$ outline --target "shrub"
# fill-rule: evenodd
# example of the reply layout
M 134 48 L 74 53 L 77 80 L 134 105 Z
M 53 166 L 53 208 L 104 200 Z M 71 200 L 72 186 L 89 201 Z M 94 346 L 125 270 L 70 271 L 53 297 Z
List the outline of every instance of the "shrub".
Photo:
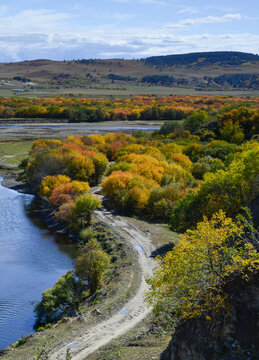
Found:
M 196 144 L 191 144 L 184 147 L 183 152 L 186 156 L 187 155 L 193 162 L 195 157 L 196 159 L 203 155 L 203 148 L 201 144 L 200 144 L 194 143 Z
M 180 125 L 178 121 L 167 121 L 161 126 L 160 130 L 160 134 L 165 135 L 170 134 L 168 133 L 173 133 L 176 129 L 180 128 Z
M 50 196 L 53 189 L 56 188 L 62 184 L 66 184 L 70 182 L 71 180 L 68 176 L 62 175 L 56 175 L 54 176 L 47 176 L 42 180 L 40 188 L 40 195 L 49 197 Z
M 204 149 L 204 151 L 205 155 L 210 156 L 214 158 L 218 158 L 222 160 L 223 161 L 225 161 L 228 156 L 235 153 L 239 152 L 241 148 L 237 145 L 235 144 L 231 144 L 225 141 L 221 140 L 213 140 L 213 141 L 206 145 Z
M 197 222 L 201 220 L 203 215 L 209 218 L 216 212 L 222 209 L 226 212 L 227 216 L 233 217 L 240 211 L 241 207 L 246 207 L 259 193 L 258 181 L 259 165 L 259 148 L 257 144 L 253 149 L 244 151 L 235 158 L 226 170 L 220 170 L 215 173 L 210 173 L 206 174 L 204 180 L 201 184 L 197 192 L 187 196 L 179 201 L 175 207 L 170 220 L 171 228 L 177 231 L 184 231 L 188 228 L 194 226 Z
M 76 155 L 78 156 L 69 156 L 65 158 L 65 161 L 67 165 L 66 170 L 66 174 L 72 178 L 72 179 L 82 181 L 88 181 L 89 178 L 94 174 L 95 170 L 95 168 L 93 162 L 89 157 L 81 155 Z
M 76 275 L 81 279 L 88 281 L 91 293 L 93 294 L 97 289 L 101 287 L 102 283 L 103 274 L 109 267 L 110 262 L 109 257 L 101 248 L 101 247 L 97 241 L 91 238 L 85 246 L 81 250 L 81 255 L 76 258 L 75 267 L 76 271 Z
M 208 118 L 208 116 L 207 112 L 203 110 L 198 110 L 200 111 L 193 111 L 186 119 L 184 123 L 184 128 L 192 133 L 198 130 L 201 125 L 205 123 Z
M 72 182 L 64 184 L 61 185 L 54 188 L 51 193 L 50 199 L 52 203 L 56 206 L 59 206 L 66 202 L 68 202 L 76 198 L 77 196 L 82 194 L 90 190 L 89 184 L 87 182 L 73 181 Z
M 35 306 L 34 311 L 36 315 L 36 325 L 50 323 L 54 321 L 70 307 L 76 308 L 79 303 L 80 299 L 80 295 L 82 291 L 83 287 L 81 282 L 76 280 L 72 270 L 70 270 L 65 274 L 55 283 L 54 287 L 43 292 L 41 301 Z
M 243 129 L 240 127 L 238 122 L 234 123 L 233 122 L 232 120 L 229 120 L 225 122 L 223 127 L 219 130 L 222 139 L 228 142 L 236 144 L 240 144 L 244 141 L 245 137 Z
M 225 165 L 224 164 L 221 160 L 216 158 L 214 159 L 206 157 L 201 159 L 195 163 L 193 165 L 192 172 L 193 176 L 197 179 L 202 179 L 207 172 L 216 172 L 217 170 L 224 169 Z
M 91 194 L 84 194 L 86 195 L 82 195 L 76 199 L 72 209 L 72 221 L 74 225 L 79 227 L 80 228 L 85 227 L 91 224 L 91 220 L 92 214 L 94 210 L 101 207 L 101 203 L 98 197 L 95 196 Z

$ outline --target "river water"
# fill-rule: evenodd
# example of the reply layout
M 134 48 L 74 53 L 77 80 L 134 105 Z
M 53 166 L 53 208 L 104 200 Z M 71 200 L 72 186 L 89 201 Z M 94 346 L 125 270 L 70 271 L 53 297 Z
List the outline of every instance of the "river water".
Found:
M 142 130 L 146 132 L 151 132 L 160 128 L 160 125 L 146 124 L 141 124 L 137 125 L 132 122 L 132 124 L 123 124 L 122 125 L 120 121 L 118 124 L 110 125 L 107 122 L 107 125 L 103 124 L 96 125 L 84 124 L 43 124 L 0 124 L 0 137 L 9 138 L 39 138 L 61 138 L 66 137 L 71 135 L 78 136 L 87 135 L 95 133 L 100 134 L 105 134 L 109 132 L 121 132 L 125 133 L 130 134 L 135 130 Z
M 38 223 L 35 223 L 35 219 L 30 218 L 28 210 L 33 199 L 33 195 L 21 194 L 0 185 L 0 349 L 5 347 L 18 340 L 22 335 L 25 336 L 32 332 L 35 319 L 33 312 L 34 305 L 41 299 L 41 293 L 48 288 L 52 287 L 58 278 L 68 270 L 72 268 L 72 260 L 71 255 L 74 249 L 70 245 L 58 244 L 54 235 L 49 232 L 46 228 L 40 228 Z

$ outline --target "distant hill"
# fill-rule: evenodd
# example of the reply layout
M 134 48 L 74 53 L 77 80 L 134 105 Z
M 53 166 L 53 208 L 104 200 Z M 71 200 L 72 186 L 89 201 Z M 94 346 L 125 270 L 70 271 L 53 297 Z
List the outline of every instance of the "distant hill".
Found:
M 158 66 L 163 66 L 186 65 L 197 65 L 201 66 L 210 65 L 218 63 L 220 65 L 242 65 L 243 63 L 250 62 L 254 63 L 259 60 L 259 56 L 251 53 L 238 52 L 230 51 L 217 51 L 215 52 L 202 52 L 183 54 L 174 55 L 156 56 L 149 57 L 142 60 L 147 64 Z
M 43 59 L 9 63 L 0 63 L 0 89 L 13 89 L 22 88 L 29 91 L 36 88 L 45 89 L 83 89 L 87 87 L 101 87 L 109 89 L 116 87 L 125 90 L 127 86 L 139 87 L 144 94 L 146 89 L 155 86 L 202 90 L 259 90 L 259 56 L 254 54 L 229 51 L 219 51 L 215 52 L 202 52 L 177 55 L 154 56 L 138 60 L 112 59 L 82 59 L 66 61 L 55 61 Z

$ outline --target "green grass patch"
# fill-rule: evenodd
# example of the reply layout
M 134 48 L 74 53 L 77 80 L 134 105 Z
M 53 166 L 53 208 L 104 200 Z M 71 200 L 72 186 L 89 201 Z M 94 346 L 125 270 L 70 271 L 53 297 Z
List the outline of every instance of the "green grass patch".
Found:
M 27 157 L 30 149 L 32 145 L 33 141 L 23 141 L 7 140 L 4 139 L 0 140 L 0 164 L 4 164 L 19 165 L 22 160 Z

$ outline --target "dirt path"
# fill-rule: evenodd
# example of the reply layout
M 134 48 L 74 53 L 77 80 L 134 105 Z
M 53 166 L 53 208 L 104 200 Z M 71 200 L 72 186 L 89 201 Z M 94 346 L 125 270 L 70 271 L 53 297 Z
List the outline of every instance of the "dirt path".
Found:
M 139 289 L 132 299 L 129 300 L 124 307 L 118 310 L 118 312 L 108 319 L 93 327 L 87 327 L 85 333 L 79 337 L 75 337 L 73 342 L 59 349 L 50 355 L 49 360 L 65 360 L 67 349 L 69 348 L 72 356 L 72 360 L 84 360 L 90 354 L 120 335 L 124 334 L 145 318 L 147 314 L 152 310 L 146 306 L 144 299 L 144 294 L 149 289 L 144 277 L 151 275 L 154 267 L 154 260 L 150 257 L 151 253 L 154 249 L 148 236 L 127 221 L 113 214 L 105 209 L 94 212 L 97 219 L 104 221 L 124 238 L 135 250 L 141 272 L 141 280 Z M 99 195 L 100 199 L 103 197 Z
M 10 158 L 11 158 L 22 155 L 26 155 L 28 153 L 23 152 L 25 153 L 21 153 L 10 155 L 5 155 L 0 158 L 0 162 L 4 162 Z

